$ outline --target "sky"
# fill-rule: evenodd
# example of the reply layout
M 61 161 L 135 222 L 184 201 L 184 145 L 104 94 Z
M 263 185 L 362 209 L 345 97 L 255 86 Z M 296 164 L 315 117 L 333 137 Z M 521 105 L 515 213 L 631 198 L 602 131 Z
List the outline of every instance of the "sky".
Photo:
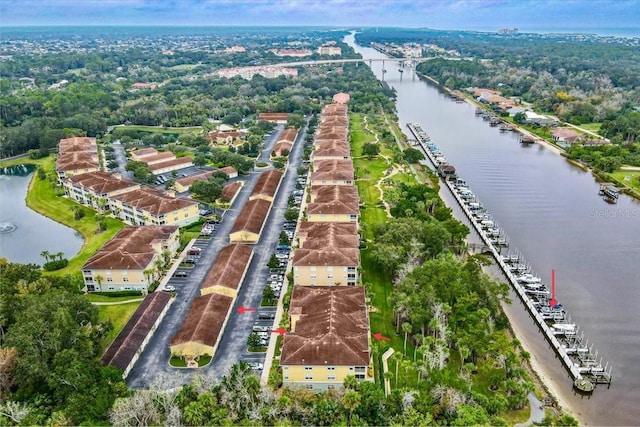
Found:
M 640 0 L 369 0 L 0 0 L 0 26 L 75 25 L 114 25 L 231 26 L 289 26 L 380 27 L 384 26 L 493 31 L 503 28 L 518 28 L 522 31 L 567 32 L 590 30 L 604 34 L 622 30 L 640 37 Z

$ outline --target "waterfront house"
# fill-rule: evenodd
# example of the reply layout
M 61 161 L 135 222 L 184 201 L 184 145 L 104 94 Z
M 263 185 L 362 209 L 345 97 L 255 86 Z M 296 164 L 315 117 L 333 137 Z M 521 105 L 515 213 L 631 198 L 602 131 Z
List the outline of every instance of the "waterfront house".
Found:
M 76 202 L 87 206 L 97 210 L 109 210 L 112 197 L 131 191 L 141 189 L 140 184 L 134 182 L 126 179 L 119 179 L 108 173 L 100 171 L 96 171 L 71 176 L 62 180 L 63 187 L 67 196 Z
M 111 197 L 109 204 L 115 216 L 130 224 L 137 225 L 172 225 L 185 226 L 193 223 L 199 220 L 198 207 L 198 202 L 185 198 L 176 198 L 168 195 L 161 191 L 146 188 L 142 188 Z
M 179 246 L 179 230 L 177 226 L 128 226 L 121 230 L 111 239 L 104 244 L 82 267 L 83 279 L 88 292 L 140 290 L 146 290 L 153 280 L 158 277 L 158 266 L 165 266 L 165 252 L 170 259 L 175 255 Z

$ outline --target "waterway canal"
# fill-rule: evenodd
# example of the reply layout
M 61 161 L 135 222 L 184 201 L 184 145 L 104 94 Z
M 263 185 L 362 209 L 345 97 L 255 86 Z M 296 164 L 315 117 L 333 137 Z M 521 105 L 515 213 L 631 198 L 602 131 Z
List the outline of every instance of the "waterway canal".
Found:
M 54 254 L 62 252 L 66 258 L 70 259 L 78 253 L 83 243 L 82 235 L 72 229 L 43 216 L 27 207 L 25 200 L 29 183 L 33 174 L 33 167 L 15 166 L 8 168 L 0 168 L 0 257 L 7 258 L 10 262 L 43 264 L 46 260 L 39 254 L 44 251 Z
M 520 250 L 545 283 L 550 283 L 551 269 L 556 268 L 557 297 L 601 354 L 613 367 L 613 382 L 610 388 L 599 386 L 590 398 L 574 394 L 570 377 L 516 299 L 508 310 L 528 344 L 534 358 L 544 365 L 545 374 L 555 382 L 562 396 L 576 411 L 581 422 L 591 425 L 637 425 L 640 416 L 640 367 L 640 331 L 640 204 L 624 195 L 615 206 L 607 204 L 598 195 L 599 186 L 591 174 L 573 166 L 557 154 L 537 144 L 529 147 L 520 146 L 516 134 L 502 133 L 474 114 L 475 107 L 467 103 L 456 103 L 434 86 L 422 80 L 409 68 L 400 73 L 398 61 L 385 61 L 384 80 L 397 91 L 397 109 L 401 128 L 409 135 L 406 124 L 415 121 L 428 133 L 447 158 L 508 235 L 512 246 Z M 351 35 L 344 40 L 365 58 L 384 58 L 385 54 L 355 45 Z M 378 78 L 383 79 L 382 63 L 374 62 L 370 65 Z

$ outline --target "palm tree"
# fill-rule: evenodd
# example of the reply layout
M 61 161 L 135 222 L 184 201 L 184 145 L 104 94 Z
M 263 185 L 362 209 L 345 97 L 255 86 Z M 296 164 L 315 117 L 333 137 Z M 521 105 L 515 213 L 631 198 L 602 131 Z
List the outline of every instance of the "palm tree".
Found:
M 404 322 L 402 325 L 402 330 L 404 333 L 404 349 L 403 354 L 405 358 L 406 356 L 407 341 L 408 335 L 411 331 L 412 333 L 412 326 L 409 322 Z
M 64 257 L 64 253 L 63 252 L 59 252 L 52 255 L 53 258 L 58 258 L 58 260 L 62 261 L 63 257 Z
M 147 282 L 147 286 L 149 286 L 153 275 L 154 271 L 153 269 L 145 269 L 143 272 L 143 274 Z
M 348 426 L 351 422 L 352 414 L 355 409 L 359 407 L 361 400 L 361 395 L 357 392 L 352 390 L 348 390 L 342 398 L 342 403 L 345 408 L 349 411 L 348 418 Z
M 48 251 L 42 251 L 40 254 L 41 256 L 45 258 L 46 262 L 49 262 L 49 259 L 51 255 Z
M 104 279 L 101 275 L 96 275 L 95 278 L 95 280 L 98 284 L 100 291 L 101 292 L 102 292 L 102 288 L 101 286 Z

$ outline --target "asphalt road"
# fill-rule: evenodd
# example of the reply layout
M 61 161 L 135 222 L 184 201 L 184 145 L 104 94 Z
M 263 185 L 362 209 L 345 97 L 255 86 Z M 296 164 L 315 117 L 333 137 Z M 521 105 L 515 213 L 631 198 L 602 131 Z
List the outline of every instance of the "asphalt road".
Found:
M 205 367 L 197 369 L 173 368 L 168 364 L 170 356 L 169 343 L 179 328 L 193 299 L 199 294 L 199 286 L 222 247 L 229 243 L 229 234 L 241 209 L 248 199 L 262 170 L 251 173 L 236 199 L 231 209 L 227 210 L 208 244 L 198 240 L 195 245 L 203 248 L 201 257 L 187 279 L 173 279 L 168 283 L 175 286 L 177 294 L 176 299 L 127 378 L 127 382 L 131 388 L 147 388 L 170 389 L 190 382 L 194 375 L 198 375 L 210 381 L 216 381 L 226 374 L 232 365 L 241 360 L 252 361 L 263 363 L 265 354 L 247 353 L 247 339 L 258 319 L 258 309 L 269 274 L 267 262 L 277 246 L 284 219 L 288 198 L 295 188 L 297 177 L 297 169 L 301 163 L 306 128 L 302 129 L 289 155 L 290 160 L 258 243 L 253 246 L 253 257 L 245 278 L 239 292 L 217 350 L 212 362 Z M 270 153 L 276 139 L 276 132 L 265 143 L 264 153 Z M 241 306 L 257 309 L 255 311 L 242 314 L 236 310 Z

